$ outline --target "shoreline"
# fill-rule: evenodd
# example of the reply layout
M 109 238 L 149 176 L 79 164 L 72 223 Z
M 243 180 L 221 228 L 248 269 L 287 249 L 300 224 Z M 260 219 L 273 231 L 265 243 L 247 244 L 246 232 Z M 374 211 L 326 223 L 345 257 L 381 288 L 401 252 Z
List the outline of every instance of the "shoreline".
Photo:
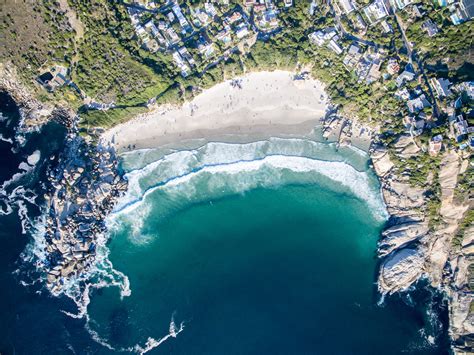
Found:
M 200 140 L 225 140 L 238 138 L 238 141 L 267 139 L 273 136 L 282 137 L 294 136 L 298 137 L 310 135 L 312 130 L 328 112 L 329 102 L 322 83 L 315 79 L 301 80 L 294 80 L 294 73 L 283 71 L 272 72 L 257 72 L 248 74 L 239 79 L 228 80 L 202 92 L 192 100 L 178 107 L 162 106 L 152 111 L 105 131 L 102 137 L 113 144 L 119 153 L 130 149 L 157 148 L 163 146 L 173 147 L 181 141 Z

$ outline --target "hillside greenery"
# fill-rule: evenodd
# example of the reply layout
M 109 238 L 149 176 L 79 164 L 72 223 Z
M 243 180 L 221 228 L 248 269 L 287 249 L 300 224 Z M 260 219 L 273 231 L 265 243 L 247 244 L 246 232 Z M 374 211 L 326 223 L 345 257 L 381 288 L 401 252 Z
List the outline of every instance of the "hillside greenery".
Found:
M 337 25 L 327 3 L 321 0 L 316 1 L 318 6 L 314 15 L 309 15 L 310 0 L 295 1 L 291 8 L 282 10 L 279 15 L 282 31 L 265 40 L 257 40 L 253 46 L 235 53 L 225 61 L 200 73 L 183 79 L 168 53 L 160 52 L 151 53 L 140 46 L 125 7 L 121 1 L 93 0 L 43 0 L 34 5 L 17 11 L 23 11 L 23 17 L 11 7 L 11 14 L 2 10 L 0 29 L 5 37 L 20 44 L 16 50 L 12 42 L 0 50 L 0 60 L 13 60 L 30 79 L 37 77 L 39 68 L 48 63 L 63 63 L 69 67 L 71 79 L 91 100 L 99 102 L 114 102 L 117 106 L 106 113 L 81 109 L 82 124 L 86 127 L 99 125 L 109 127 L 121 122 L 134 115 L 146 111 L 147 102 L 152 99 L 158 103 L 178 103 L 221 81 L 249 71 L 304 68 L 310 71 L 312 75 L 325 83 L 329 95 L 344 114 L 350 117 L 355 115 L 363 121 L 379 123 L 387 133 L 401 131 L 400 119 L 405 113 L 405 108 L 393 95 L 396 89 L 393 81 L 381 79 L 369 85 L 358 81 L 355 74 L 344 67 L 341 57 L 325 47 L 317 47 L 309 42 L 308 35 L 314 30 Z M 473 21 L 457 26 L 448 26 L 446 10 L 425 3 L 420 7 L 430 13 L 430 17 L 439 25 L 440 33 L 432 38 L 427 37 L 421 26 L 423 19 L 414 19 L 404 11 L 401 15 L 407 25 L 407 34 L 422 50 L 426 56 L 433 60 L 438 56 L 447 56 L 465 50 L 468 42 L 465 38 L 473 38 Z M 343 16 L 341 22 L 346 31 L 352 35 L 377 44 L 384 50 L 386 55 L 399 57 L 402 63 L 407 59 L 396 48 L 401 47 L 401 35 L 393 18 L 386 19 L 395 32 L 389 35 L 383 34 L 379 26 L 370 26 L 363 35 L 354 30 L 354 18 Z M 84 33 L 79 37 L 77 31 L 68 25 L 64 2 L 76 13 L 84 28 Z M 74 107 L 79 106 L 81 99 L 74 91 L 65 89 L 52 96 L 56 101 L 59 94 Z M 33 22 L 40 30 L 29 39 L 25 34 L 33 32 L 26 22 Z M 184 8 L 194 5 L 198 1 L 186 1 Z M 230 2 L 229 8 L 241 2 L 235 0 Z M 343 39 L 343 44 L 348 45 L 353 40 Z M 52 95 L 41 95 L 48 100 Z

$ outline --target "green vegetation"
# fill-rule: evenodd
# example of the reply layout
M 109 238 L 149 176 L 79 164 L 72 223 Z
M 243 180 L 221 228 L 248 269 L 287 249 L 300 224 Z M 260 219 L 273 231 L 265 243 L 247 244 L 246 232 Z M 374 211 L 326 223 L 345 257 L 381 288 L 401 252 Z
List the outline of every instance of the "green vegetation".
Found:
M 465 232 L 468 228 L 473 226 L 474 222 L 474 209 L 471 208 L 465 213 L 452 242 L 453 246 L 457 248 L 460 248 L 462 244 Z
M 327 2 L 317 0 L 317 10 L 314 15 L 309 15 L 310 0 L 295 1 L 293 6 L 286 9 L 281 1 L 275 1 L 281 11 L 278 17 L 282 30 L 268 39 L 245 43 L 225 61 L 209 68 L 198 60 L 196 71 L 186 78 L 181 76 L 169 53 L 159 51 L 151 53 L 140 45 L 123 2 L 102 0 L 44 0 L 31 6 L 10 4 L 1 9 L 0 31 L 7 39 L 6 46 L 0 47 L 0 60 L 13 60 L 31 82 L 38 74 L 38 68 L 46 63 L 64 63 L 70 70 L 71 79 L 82 91 L 83 98 L 71 88 L 59 90 L 52 95 L 42 95 L 45 99 L 57 101 L 60 96 L 76 109 L 85 96 L 97 102 L 115 103 L 117 107 L 106 113 L 81 110 L 84 126 L 102 125 L 106 127 L 122 122 L 135 113 L 144 111 L 149 99 L 156 99 L 157 103 L 178 103 L 223 80 L 240 75 L 245 71 L 306 68 L 316 77 L 325 83 L 328 92 L 343 114 L 350 117 L 357 113 L 357 117 L 363 121 L 380 123 L 386 133 L 402 133 L 401 117 L 406 114 L 405 105 L 394 98 L 396 87 L 393 80 L 380 79 L 374 83 L 359 82 L 353 70 L 347 70 L 342 61 L 343 58 L 324 46 L 319 48 L 309 42 L 308 35 L 315 30 L 336 25 L 336 21 Z M 407 26 L 407 35 L 431 60 L 455 54 L 472 44 L 465 38 L 473 38 L 473 21 L 457 26 L 450 26 L 447 9 L 439 9 L 429 2 L 420 5 L 438 25 L 441 33 L 430 39 L 420 27 L 427 18 L 418 19 L 404 11 L 399 12 Z M 357 29 L 356 16 L 352 14 L 340 17 L 344 30 L 357 37 L 380 45 L 388 56 L 400 57 L 402 63 L 405 58 L 399 51 L 402 43 L 401 34 L 394 18 L 388 16 L 386 20 L 394 30 L 394 34 L 384 34 L 379 24 L 368 27 L 365 32 Z M 213 41 L 219 54 L 228 47 L 213 38 L 224 26 L 218 21 L 211 22 L 205 29 L 192 24 L 191 8 L 198 5 L 199 1 L 190 0 L 182 2 L 182 9 L 193 27 Z M 197 34 L 188 40 L 187 48 L 197 58 L 195 43 L 201 34 Z M 81 24 L 79 31 L 67 21 L 73 11 Z M 242 2 L 234 0 L 227 6 L 218 8 L 221 15 Z M 165 14 L 150 14 L 148 18 L 165 19 Z M 348 46 L 353 40 L 341 38 L 341 44 Z M 34 24 L 39 30 L 34 32 L 30 24 Z
M 86 111 L 80 114 L 81 118 L 81 125 L 87 128 L 94 127 L 98 126 L 106 128 L 126 121 L 130 118 L 146 112 L 147 108 L 144 106 L 139 106 L 137 107 L 129 107 L 117 109 L 112 109 L 105 111 L 92 110 Z
M 459 176 L 455 191 L 455 197 L 459 200 L 470 199 L 474 198 L 474 170 L 471 165 L 467 168 L 465 172 Z M 471 157 L 469 164 L 472 164 L 474 161 L 474 159 Z
M 172 83 L 173 72 L 170 63 L 159 62 L 156 60 L 150 63 L 147 52 L 140 49 L 136 41 L 131 40 L 134 34 L 124 7 L 120 4 L 97 0 L 89 0 L 85 1 L 73 0 L 71 2 L 86 27 L 85 35 L 78 48 L 78 55 L 80 59 L 72 72 L 72 78 L 75 83 L 90 96 L 98 101 L 109 102 L 113 101 L 119 106 L 132 106 L 143 103 L 166 90 Z
M 450 12 L 448 8 L 439 8 L 435 7 L 434 3 L 424 2 L 421 7 L 428 15 L 418 19 L 410 16 L 407 22 L 408 26 L 406 33 L 410 41 L 414 42 L 416 47 L 422 52 L 421 54 L 431 63 L 435 63 L 446 60 L 453 56 L 459 56 L 459 54 L 467 54 L 472 46 L 472 38 L 474 38 L 474 22 L 469 21 L 453 27 L 450 17 Z M 434 37 L 429 37 L 426 32 L 422 27 L 423 23 L 430 18 L 437 27 L 439 31 Z
M 0 51 L 0 61 L 5 62 L 10 61 L 14 63 L 19 70 L 19 74 L 24 78 L 25 83 L 32 85 L 33 79 L 38 76 L 40 68 L 51 63 L 68 63 L 73 55 L 74 39 L 74 33 L 64 13 L 61 9 L 58 1 L 52 0 L 32 1 L 15 1 L 7 0 L 1 2 L 0 11 L 0 36 L 1 40 Z

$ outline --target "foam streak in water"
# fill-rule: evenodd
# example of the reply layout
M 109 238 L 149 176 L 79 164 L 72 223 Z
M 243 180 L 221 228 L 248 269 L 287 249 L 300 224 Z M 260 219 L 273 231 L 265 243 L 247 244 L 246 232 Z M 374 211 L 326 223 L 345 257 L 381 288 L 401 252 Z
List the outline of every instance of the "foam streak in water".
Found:
M 146 189 L 141 196 L 133 200 L 128 196 L 125 203 L 119 203 L 114 214 L 126 214 L 130 213 L 139 207 L 147 196 L 158 189 L 170 189 L 191 184 L 202 175 L 219 175 L 226 179 L 233 175 L 251 173 L 255 179 L 238 187 L 233 186 L 233 192 L 241 192 L 260 185 L 271 185 L 277 183 L 284 183 L 284 181 L 274 181 L 275 174 L 261 174 L 264 169 L 269 169 L 276 173 L 286 170 L 296 173 L 312 173 L 319 174 L 347 188 L 360 199 L 366 201 L 374 214 L 381 219 L 386 217 L 385 210 L 377 191 L 371 188 L 367 173 L 357 171 L 347 163 L 341 162 L 329 162 L 294 156 L 273 155 L 267 156 L 262 159 L 247 161 L 240 160 L 234 162 L 203 166 L 199 169 L 185 174 L 172 177 Z M 214 191 L 208 191 L 211 197 Z M 131 184 L 137 185 L 136 181 Z

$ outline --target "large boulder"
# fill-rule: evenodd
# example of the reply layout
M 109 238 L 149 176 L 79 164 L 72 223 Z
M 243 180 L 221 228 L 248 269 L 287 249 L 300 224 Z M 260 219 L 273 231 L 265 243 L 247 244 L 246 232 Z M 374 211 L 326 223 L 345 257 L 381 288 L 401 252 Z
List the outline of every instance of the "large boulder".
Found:
M 419 249 L 405 248 L 392 253 L 382 264 L 378 282 L 379 290 L 383 293 L 392 293 L 406 289 L 416 281 L 423 273 L 424 262 L 425 260 L 423 255 Z
M 428 231 L 428 226 L 426 222 L 419 221 L 421 222 L 410 222 L 398 224 L 390 227 L 385 230 L 382 234 L 382 238 L 379 243 L 378 251 L 380 256 L 385 256 L 405 245 L 419 239 L 425 235 Z
M 381 177 L 385 176 L 393 167 L 394 165 L 391 161 L 387 150 L 383 148 L 378 148 L 372 153 L 371 157 L 374 168 L 378 176 Z

